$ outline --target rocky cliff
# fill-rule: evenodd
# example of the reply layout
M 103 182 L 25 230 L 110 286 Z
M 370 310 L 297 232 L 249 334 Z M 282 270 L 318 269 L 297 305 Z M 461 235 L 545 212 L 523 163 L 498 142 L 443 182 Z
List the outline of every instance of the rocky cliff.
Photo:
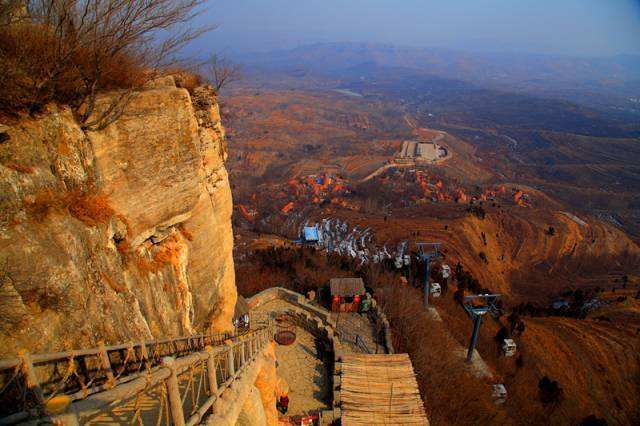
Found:
M 206 87 L 196 88 L 191 95 L 169 76 L 136 96 L 118 121 L 99 131 L 83 131 L 69 109 L 52 105 L 45 114 L 0 126 L 0 339 L 0 356 L 13 353 L 22 348 L 35 352 L 63 350 L 91 346 L 102 340 L 111 343 L 184 335 L 200 331 L 221 331 L 229 328 L 236 300 L 235 278 L 232 254 L 233 238 L 231 226 L 232 200 L 225 163 L 226 143 L 214 92 Z

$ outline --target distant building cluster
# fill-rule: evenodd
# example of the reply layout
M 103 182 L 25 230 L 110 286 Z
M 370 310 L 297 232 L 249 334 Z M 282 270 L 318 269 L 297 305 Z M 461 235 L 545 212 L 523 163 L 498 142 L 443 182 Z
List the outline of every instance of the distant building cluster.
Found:
M 418 163 L 422 162 L 427 163 L 432 163 L 438 160 L 443 159 L 449 154 L 446 148 L 434 142 L 404 141 L 400 152 L 395 161 L 399 163 L 409 163 L 414 162 Z
M 310 223 L 306 221 L 301 227 L 299 232 L 300 238 L 298 242 L 304 245 L 326 250 L 328 254 L 334 253 L 359 259 L 362 265 L 370 262 L 378 263 L 392 258 L 398 268 L 409 265 L 410 259 L 408 255 L 408 241 L 402 241 L 398 243 L 395 252 L 392 248 L 388 249 L 386 243 L 381 248 L 375 241 L 373 232 L 370 227 L 362 228 L 357 226 L 351 227 L 348 222 L 335 218 L 326 218 L 317 223 Z

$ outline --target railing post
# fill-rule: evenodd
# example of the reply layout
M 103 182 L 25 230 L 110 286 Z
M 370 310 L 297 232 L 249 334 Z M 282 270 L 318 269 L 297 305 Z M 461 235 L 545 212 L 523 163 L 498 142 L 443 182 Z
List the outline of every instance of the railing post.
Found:
M 144 341 L 140 343 L 140 347 L 141 357 L 145 364 L 145 367 L 148 362 L 149 357 L 148 352 L 146 345 L 146 344 Z
M 228 354 L 227 352 L 228 360 L 228 365 L 229 375 L 230 377 L 234 375 L 235 374 L 234 355 L 233 350 L 234 346 L 232 343 L 229 347 Z
M 43 392 L 41 388 L 34 369 L 30 353 L 25 351 L 20 353 L 20 358 L 22 358 L 22 370 L 25 377 L 27 387 L 31 389 L 35 396 L 37 402 L 40 408 L 44 409 L 45 401 Z
M 115 386 L 115 379 L 108 354 L 105 346 L 103 341 L 100 340 L 98 350 L 99 348 L 99 356 L 102 366 L 106 373 L 107 380 L 106 384 L 108 388 Z
M 177 426 L 184 426 L 185 424 L 182 402 L 179 391 L 179 386 L 175 364 L 175 361 L 173 357 L 166 357 L 162 359 L 162 364 L 170 369 L 171 373 L 169 377 L 166 379 L 167 391 L 173 424 Z
M 204 350 L 208 353 L 207 364 L 207 371 L 211 395 L 216 395 L 217 393 L 218 387 L 216 370 L 215 359 L 215 352 L 212 346 L 207 345 Z
M 257 352 L 256 341 L 257 343 L 256 336 L 254 335 L 252 335 L 250 341 L 250 358 L 253 360 Z
M 241 340 L 240 341 L 240 359 L 239 368 L 241 368 L 245 365 L 246 359 L 245 348 L 246 350 L 246 341 L 247 340 L 243 339 Z

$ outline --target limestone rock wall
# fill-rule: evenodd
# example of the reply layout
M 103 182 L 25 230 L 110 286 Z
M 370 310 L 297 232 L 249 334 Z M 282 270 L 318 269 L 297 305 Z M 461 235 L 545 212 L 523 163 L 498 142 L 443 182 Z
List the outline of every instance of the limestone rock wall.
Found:
M 0 155 L 0 357 L 24 348 L 36 353 L 91 346 L 101 340 L 114 343 L 229 329 L 236 296 L 232 254 L 233 240 L 231 225 L 232 199 L 225 165 L 226 143 L 214 93 L 207 87 L 195 89 L 193 96 L 166 78 L 160 86 L 138 93 L 119 120 L 100 131 L 83 131 L 69 109 L 53 106 L 42 116 L 1 124 Z
M 270 426 L 276 426 L 278 423 L 278 412 L 276 406 L 277 396 L 276 389 L 278 381 L 276 370 L 275 342 L 271 342 L 265 351 L 266 362 L 261 371 L 259 372 L 255 382 L 255 386 L 259 393 L 263 408 L 266 424 Z

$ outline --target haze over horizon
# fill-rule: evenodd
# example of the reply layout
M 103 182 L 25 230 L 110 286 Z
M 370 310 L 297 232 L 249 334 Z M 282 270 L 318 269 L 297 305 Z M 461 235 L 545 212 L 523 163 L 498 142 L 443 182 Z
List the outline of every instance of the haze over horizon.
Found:
M 276 0 L 268 2 L 253 0 L 222 0 L 209 3 L 207 10 L 198 21 L 220 25 L 217 29 L 204 37 L 191 47 L 197 51 L 207 51 L 213 45 L 219 53 L 230 54 L 295 48 L 307 44 L 331 42 L 360 42 L 404 46 L 441 48 L 477 52 L 512 52 L 577 56 L 610 56 L 624 54 L 640 54 L 640 0 L 567 0 L 560 3 L 547 0 L 523 0 L 516 2 L 506 0 L 454 1 L 438 0 L 405 0 L 401 2 L 389 0 L 311 1 Z

